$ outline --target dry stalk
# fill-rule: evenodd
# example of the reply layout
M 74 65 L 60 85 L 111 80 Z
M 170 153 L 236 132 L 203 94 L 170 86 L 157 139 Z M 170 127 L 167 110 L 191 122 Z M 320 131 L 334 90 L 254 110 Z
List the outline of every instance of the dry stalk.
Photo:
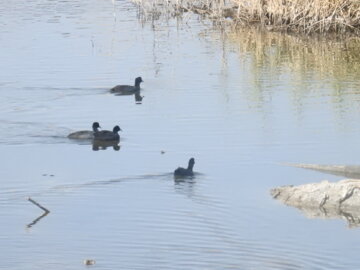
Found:
M 221 22 L 226 18 L 231 18 L 235 23 L 248 24 L 259 23 L 274 30 L 281 30 L 294 31 L 306 33 L 353 32 L 360 35 L 360 1 L 356 0 L 131 0 L 140 7 L 145 17 L 152 18 L 159 17 L 160 15 L 177 16 L 190 12 L 208 16 L 217 22 Z
M 29 201 L 40 208 L 41 209 L 46 213 L 50 213 L 50 211 L 46 208 L 44 207 L 40 204 L 34 200 L 29 197 L 28 200 Z

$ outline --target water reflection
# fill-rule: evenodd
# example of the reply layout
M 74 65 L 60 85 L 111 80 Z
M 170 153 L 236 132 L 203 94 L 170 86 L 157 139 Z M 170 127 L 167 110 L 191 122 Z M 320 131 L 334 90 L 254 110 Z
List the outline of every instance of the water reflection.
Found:
M 340 116 L 349 110 L 349 104 L 354 106 L 354 102 L 360 104 L 359 99 L 354 99 L 353 94 L 359 95 L 360 80 L 360 39 L 353 38 L 345 40 L 337 38 L 311 37 L 293 36 L 282 33 L 263 31 L 256 28 L 229 30 L 226 35 L 216 36 L 223 45 L 222 69 L 221 74 L 226 77 L 231 71 L 227 64 L 232 56 L 231 49 L 237 52 L 244 69 L 248 70 L 250 75 L 246 80 L 249 87 L 243 89 L 244 93 L 252 108 L 263 109 L 273 102 L 274 98 L 279 92 L 273 89 L 280 89 L 284 84 L 292 105 L 295 107 L 295 112 L 303 112 L 306 108 L 307 100 L 318 98 L 328 98 L 329 102 Z M 214 42 L 215 36 L 210 39 L 206 33 L 203 38 Z
M 140 91 L 137 91 L 137 93 L 136 91 L 134 95 L 135 99 L 135 103 L 138 104 L 142 104 L 142 102 L 143 98 L 145 97 L 140 95 Z
M 359 84 L 358 80 L 360 73 L 360 40 L 355 38 L 346 40 L 340 39 L 331 39 L 320 37 L 309 37 L 295 36 L 279 33 L 261 31 L 258 29 L 240 29 L 227 33 L 228 40 L 233 44 L 237 44 L 238 51 L 242 56 L 247 57 L 251 56 L 253 61 L 251 62 L 255 77 L 260 79 L 259 75 L 266 70 L 274 75 L 279 75 L 285 69 L 291 70 L 298 82 L 308 82 L 307 78 L 314 77 L 318 79 L 333 79 L 339 83 L 332 86 L 338 89 L 344 89 L 350 87 L 342 83 L 348 82 L 352 78 L 350 86 L 358 86 Z M 297 90 L 301 90 L 300 86 Z
M 50 213 L 48 212 L 44 212 L 44 213 L 36 218 L 30 223 L 25 226 L 28 228 L 30 228 L 40 221 L 42 219 L 48 215 Z
M 119 151 L 121 146 L 120 147 L 119 141 L 107 141 L 93 140 L 92 143 L 92 150 L 94 151 L 105 150 L 110 147 L 112 147 L 114 151 Z
M 194 193 L 194 187 L 196 183 L 194 177 L 178 177 L 174 176 L 174 187 L 175 191 L 186 196 L 190 198 L 193 197 Z
M 123 92 L 118 93 L 114 93 L 115 96 L 129 96 L 134 95 L 135 103 L 136 104 L 142 104 L 142 99 L 143 101 L 144 96 L 141 96 L 141 90 L 139 90 L 132 93 L 121 93 Z
M 360 210 L 356 207 L 349 208 L 345 208 L 322 206 L 298 205 L 291 204 L 287 200 L 287 198 L 281 197 L 275 197 L 280 201 L 286 205 L 294 207 L 301 211 L 303 215 L 307 217 L 307 218 L 316 219 L 320 218 L 325 219 L 343 219 L 347 221 L 349 228 L 356 228 L 360 227 Z

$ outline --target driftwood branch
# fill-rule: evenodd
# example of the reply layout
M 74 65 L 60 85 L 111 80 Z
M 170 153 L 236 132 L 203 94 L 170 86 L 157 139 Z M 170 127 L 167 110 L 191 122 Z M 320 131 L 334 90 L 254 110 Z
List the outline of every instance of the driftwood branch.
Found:
M 51 212 L 46 208 L 44 207 L 40 204 L 34 200 L 29 197 L 28 200 L 29 201 L 44 211 L 44 213 L 35 219 L 29 224 L 28 223 L 27 228 L 30 228 L 43 218 L 49 214 Z
M 29 201 L 40 208 L 40 210 L 41 208 L 44 212 L 49 213 L 51 212 L 46 208 L 41 205 L 29 197 L 28 200 Z

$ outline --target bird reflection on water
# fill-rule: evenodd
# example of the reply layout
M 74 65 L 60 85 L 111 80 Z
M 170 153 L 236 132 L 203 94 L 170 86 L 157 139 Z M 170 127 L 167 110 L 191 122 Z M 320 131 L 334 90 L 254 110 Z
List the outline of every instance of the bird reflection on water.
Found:
M 194 195 L 194 188 L 196 183 L 195 178 L 194 176 L 182 177 L 178 177 L 174 176 L 174 189 L 177 193 L 185 195 L 187 197 L 192 198 Z
M 125 96 L 134 95 L 135 103 L 136 104 L 142 104 L 142 102 L 143 98 L 145 97 L 140 95 L 140 90 L 137 90 L 139 91 L 135 91 L 134 93 L 115 93 L 116 96 Z
M 138 92 L 135 92 L 134 97 L 135 95 L 135 103 L 138 104 L 142 104 L 142 99 L 145 97 L 140 95 L 140 91 L 136 91 Z
M 119 145 L 119 141 L 107 141 L 93 140 L 92 145 L 92 150 L 94 151 L 105 150 L 109 147 L 112 147 L 114 151 L 119 151 L 121 146 Z

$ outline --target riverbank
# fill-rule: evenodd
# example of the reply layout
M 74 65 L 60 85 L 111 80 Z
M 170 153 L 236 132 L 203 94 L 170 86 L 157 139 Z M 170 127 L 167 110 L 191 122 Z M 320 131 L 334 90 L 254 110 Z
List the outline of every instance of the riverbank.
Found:
M 164 14 L 171 16 L 178 16 L 187 12 L 191 12 L 206 16 L 212 19 L 219 24 L 229 21 L 235 25 L 260 25 L 271 31 L 297 32 L 306 34 L 319 33 L 349 33 L 360 36 L 360 2 L 352 0 L 306 0 L 302 1 L 272 0 L 256 0 L 252 1 L 232 0 L 201 0 L 197 1 L 183 0 L 131 0 L 136 4 L 148 15 L 154 17 Z

